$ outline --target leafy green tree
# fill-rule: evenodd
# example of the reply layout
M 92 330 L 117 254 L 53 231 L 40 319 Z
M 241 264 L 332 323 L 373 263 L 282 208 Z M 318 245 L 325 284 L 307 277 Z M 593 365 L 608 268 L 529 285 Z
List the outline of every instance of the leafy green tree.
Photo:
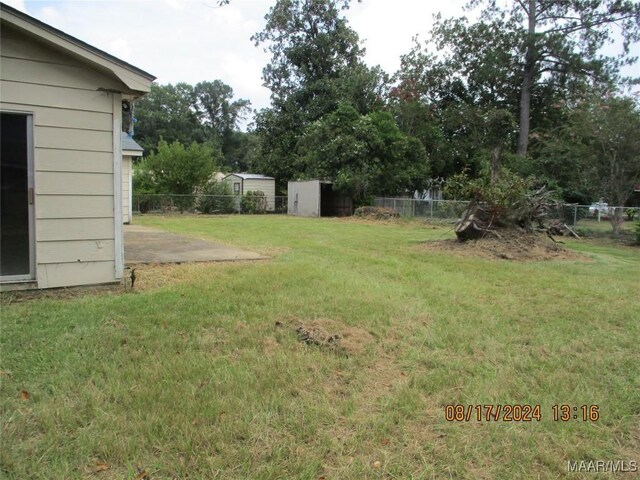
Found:
M 640 109 L 636 101 L 631 98 L 605 95 L 601 97 L 591 97 L 581 103 L 569 113 L 567 123 L 553 136 L 547 139 L 546 147 L 543 152 L 544 160 L 553 168 L 563 163 L 576 166 L 572 174 L 591 187 L 592 192 L 614 206 L 624 206 L 633 193 L 635 185 L 640 182 Z M 623 209 L 619 207 L 611 218 L 614 233 L 619 233 L 622 221 Z
M 491 158 L 497 160 L 515 148 L 515 131 L 514 119 L 517 114 L 515 78 L 511 73 L 513 61 L 508 55 L 497 55 L 503 46 L 509 44 L 510 39 L 503 31 L 482 23 L 469 26 L 462 19 L 444 20 L 437 18 L 429 42 L 424 46 L 416 40 L 411 51 L 401 57 L 401 69 L 395 74 L 396 86 L 390 90 L 389 106 L 403 132 L 418 138 L 426 148 L 432 167 L 432 174 L 436 176 L 448 176 L 466 169 L 477 172 L 481 161 Z M 430 50 L 448 52 L 436 57 Z
M 222 147 L 223 158 L 221 160 L 221 167 L 223 171 L 232 172 L 247 172 L 252 170 L 259 145 L 259 141 L 257 135 L 251 132 L 231 131 L 225 138 Z
M 193 89 L 193 96 L 192 107 L 195 111 L 200 122 L 204 127 L 210 137 L 216 138 L 224 140 L 226 136 L 230 135 L 238 126 L 239 121 L 245 119 L 250 110 L 250 101 L 243 99 L 233 100 L 233 89 L 218 79 L 212 82 L 208 81 L 199 82 Z
M 256 34 L 252 37 L 256 45 L 268 43 L 267 49 L 272 55 L 271 61 L 263 70 L 264 85 L 272 91 L 272 99 L 277 103 L 284 101 L 307 86 L 311 91 L 329 93 L 333 87 L 331 80 L 342 76 L 353 68 L 360 65 L 364 51 L 360 48 L 358 34 L 348 26 L 346 18 L 340 16 L 339 9 L 348 7 L 348 1 L 339 2 L 334 0 L 278 0 L 265 17 L 267 22 L 263 31 Z M 305 101 L 310 106 L 325 101 L 321 98 L 310 98 Z M 326 110 L 320 113 L 316 118 L 322 117 Z
M 216 167 L 214 159 L 219 159 L 220 153 L 215 151 L 210 145 L 193 143 L 186 147 L 177 140 L 170 144 L 160 139 L 157 150 L 146 157 L 135 167 L 134 182 L 134 192 L 141 193 L 182 194 L 193 195 L 198 188 L 204 186 L 211 176 Z
M 134 103 L 136 121 L 135 126 L 135 139 L 149 153 L 156 149 L 161 139 L 170 143 L 178 141 L 184 144 L 189 144 L 193 142 L 202 143 L 207 139 L 204 127 L 200 122 L 196 111 L 193 107 L 194 99 L 193 87 L 184 83 L 162 85 L 152 84 L 150 93 Z
M 219 80 L 200 82 L 194 86 L 184 83 L 161 85 L 152 85 L 150 93 L 135 103 L 135 138 L 148 153 L 155 151 L 162 138 L 170 143 L 177 141 L 187 146 L 194 142 L 217 145 L 226 155 L 229 151 L 232 157 L 222 163 L 228 164 L 239 163 L 247 163 L 248 160 L 237 158 L 243 152 L 238 144 L 240 135 L 237 129 L 240 121 L 245 119 L 250 110 L 250 101 L 242 99 L 234 100 L 233 89 Z
M 395 195 L 416 189 L 424 189 L 429 173 L 429 167 L 424 148 L 418 140 L 406 136 L 399 130 L 391 114 L 387 112 L 372 112 L 363 116 L 351 105 L 341 104 L 337 110 L 323 117 L 308 128 L 298 145 L 298 169 L 296 173 L 303 178 L 326 178 L 334 180 L 334 188 L 359 199 L 372 195 Z
M 340 10 L 348 6 L 349 1 L 323 0 L 278 0 L 266 17 L 267 22 L 264 30 L 253 36 L 256 45 L 264 44 L 273 57 L 263 71 L 264 84 L 271 89 L 272 107 L 259 112 L 256 118 L 256 133 L 260 139 L 260 151 L 256 163 L 257 169 L 282 181 L 288 180 L 299 170 L 296 166 L 296 145 L 309 125 L 337 109 L 340 103 L 349 103 L 363 115 L 382 106 L 385 81 L 384 76 L 380 69 L 369 69 L 363 62 L 364 51 L 360 46 L 357 33 L 350 28 Z
M 448 196 L 481 204 L 491 218 L 491 223 L 499 222 L 501 226 L 505 226 L 512 222 L 524 227 L 522 211 L 527 205 L 527 200 L 534 187 L 534 179 L 522 177 L 512 172 L 508 168 L 502 167 L 495 169 L 485 162 L 478 176 L 471 179 L 466 171 L 452 176 L 446 186 L 445 191 Z M 526 222 L 527 229 L 531 227 L 531 222 Z
M 510 50 L 518 53 L 518 67 L 515 71 L 519 77 L 520 104 L 517 155 L 526 156 L 529 142 L 532 98 L 538 85 L 553 82 L 565 83 L 573 77 L 588 76 L 595 80 L 606 81 L 616 79 L 619 68 L 623 65 L 633 63 L 636 59 L 629 55 L 629 46 L 640 39 L 640 4 L 631 0 L 515 0 L 507 7 L 496 0 L 471 0 L 470 7 L 484 6 L 483 17 L 486 22 L 502 29 L 510 35 L 514 43 Z M 622 52 L 616 57 L 604 57 L 600 51 L 605 44 L 613 41 L 617 34 L 623 37 Z
M 610 19 L 619 19 L 628 41 L 637 38 L 637 6 L 633 18 L 624 16 L 629 11 L 629 2 L 600 2 L 564 2 L 536 0 L 537 10 L 536 56 L 535 73 L 527 100 L 527 125 L 522 119 L 523 77 L 528 26 L 522 13 L 532 2 L 526 0 L 509 3 L 513 8 L 501 8 L 499 2 L 477 0 L 471 6 L 485 6 L 484 16 L 473 23 L 464 18 L 448 19 L 437 18 L 428 42 L 422 45 L 416 41 L 412 50 L 401 58 L 401 67 L 395 76 L 396 86 L 391 90 L 389 104 L 403 132 L 419 137 L 430 155 L 433 175 L 446 176 L 467 169 L 475 175 L 484 161 L 496 161 L 523 175 L 543 176 L 568 199 L 584 198 L 590 189 L 586 183 L 573 180 L 585 175 L 577 157 L 571 169 L 568 162 L 552 169 L 548 157 L 541 158 L 539 140 L 559 130 L 567 121 L 568 114 L 592 89 L 616 82 L 620 65 L 634 61 L 624 51 L 619 59 L 599 57 L 598 50 L 611 35 L 600 30 L 611 26 Z M 527 151 L 537 160 L 533 163 L 511 153 L 525 151 L 519 143 L 526 129 Z M 600 16 L 595 20 L 598 9 L 618 12 L 610 17 Z

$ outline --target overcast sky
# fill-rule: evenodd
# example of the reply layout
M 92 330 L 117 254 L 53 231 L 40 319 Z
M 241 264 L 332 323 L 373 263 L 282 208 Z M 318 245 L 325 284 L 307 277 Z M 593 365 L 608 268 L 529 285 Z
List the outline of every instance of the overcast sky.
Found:
M 264 17 L 276 0 L 232 0 L 228 6 L 218 7 L 217 0 L 93 0 L 57 1 L 2 0 L 10 5 L 23 11 L 36 18 L 155 75 L 160 83 L 174 83 L 182 81 L 194 84 L 200 81 L 220 79 L 232 87 L 237 97 L 250 99 L 254 108 L 259 109 L 269 105 L 269 91 L 262 86 L 261 73 L 269 58 L 262 47 L 255 47 L 250 37 L 264 28 Z M 441 2 L 418 0 L 365 0 L 361 3 L 354 2 L 352 8 L 346 13 L 351 25 L 365 42 L 368 64 L 380 65 L 389 73 L 395 72 L 399 66 L 399 56 L 410 51 L 413 35 L 420 34 L 424 39 L 431 26 L 433 13 L 440 11 L 447 16 L 461 14 L 463 0 L 452 0 Z
M 275 0 L 232 0 L 228 6 L 218 7 L 217 0 L 79 0 L 70 1 L 2 0 L 42 21 L 155 75 L 160 83 L 186 82 L 194 84 L 200 81 L 220 79 L 232 87 L 236 97 L 250 99 L 253 108 L 259 109 L 269 105 L 269 91 L 262 86 L 261 71 L 270 58 L 261 47 L 256 47 L 250 39 L 253 34 L 263 29 L 265 22 L 264 17 Z M 433 1 L 429 0 L 363 0 L 361 4 L 354 1 L 351 8 L 346 14 L 352 28 L 357 31 L 367 51 L 366 61 L 371 65 L 379 65 L 389 73 L 394 73 L 399 66 L 399 56 L 410 51 L 413 36 L 417 34 L 424 39 L 431 27 L 433 14 L 440 12 L 445 17 L 464 15 L 462 7 L 466 0 Z M 634 74 L 640 75 L 639 67 L 634 67 Z

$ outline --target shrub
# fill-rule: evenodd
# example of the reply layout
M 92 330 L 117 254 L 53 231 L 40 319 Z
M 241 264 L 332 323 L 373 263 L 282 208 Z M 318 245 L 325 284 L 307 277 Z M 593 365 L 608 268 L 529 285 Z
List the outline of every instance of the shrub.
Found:
M 237 198 L 232 195 L 230 186 L 228 182 L 221 182 L 213 181 L 205 186 L 198 198 L 197 207 L 199 211 L 206 214 L 219 213 L 232 213 L 237 212 Z
M 242 197 L 241 204 L 241 212 L 253 214 L 258 213 L 265 213 L 267 208 L 267 199 L 263 191 L 247 191 L 245 195 Z
M 140 167 L 140 163 L 133 165 L 133 173 L 132 177 L 133 187 L 134 206 L 143 214 L 148 212 L 152 207 L 154 197 L 152 196 L 158 193 L 155 188 L 154 179 L 153 174 L 148 170 Z

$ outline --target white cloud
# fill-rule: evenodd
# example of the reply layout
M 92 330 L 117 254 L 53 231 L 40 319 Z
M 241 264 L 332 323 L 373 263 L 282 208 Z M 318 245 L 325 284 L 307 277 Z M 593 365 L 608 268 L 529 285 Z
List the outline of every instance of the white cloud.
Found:
M 168 6 L 174 9 L 179 10 L 184 9 L 186 5 L 186 0 L 164 0 L 164 3 Z
M 109 43 L 108 52 L 121 59 L 130 62 L 132 57 L 131 48 L 128 41 L 122 38 L 118 38 Z
M 55 7 L 51 6 L 47 6 L 41 9 L 41 20 L 45 22 L 53 25 L 57 24 L 61 24 L 63 21 L 63 16 Z
M 6 4 L 14 8 L 23 12 L 26 12 L 25 0 L 3 0 L 5 4 Z
M 220 65 L 222 74 L 222 79 L 231 86 L 238 97 L 251 99 L 252 104 L 252 108 L 259 109 L 267 107 L 269 104 L 270 91 L 262 86 L 262 81 L 255 81 L 261 78 L 263 64 L 256 61 L 256 58 L 241 58 L 235 55 L 229 54 L 224 56 Z M 231 79 L 229 82 L 224 79 Z M 234 83 L 230 83 L 232 79 Z
M 366 60 L 371 65 L 379 65 L 389 73 L 394 73 L 400 66 L 400 56 L 409 52 L 413 45 L 412 38 L 417 35 L 422 39 L 426 39 L 433 25 L 433 14 L 441 13 L 443 17 L 460 16 L 464 13 L 462 7 L 465 2 L 458 0 L 446 2 L 436 2 L 409 0 L 394 0 L 393 5 L 386 1 L 372 0 L 361 3 L 354 3 L 347 14 L 350 24 L 358 33 L 366 49 Z

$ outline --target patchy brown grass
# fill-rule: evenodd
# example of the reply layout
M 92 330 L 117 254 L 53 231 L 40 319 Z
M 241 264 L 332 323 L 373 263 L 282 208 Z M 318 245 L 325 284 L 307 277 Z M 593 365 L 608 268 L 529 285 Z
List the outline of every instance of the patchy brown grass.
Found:
M 89 296 L 101 296 L 118 295 L 124 293 L 124 287 L 122 283 L 116 283 L 112 284 L 57 288 L 42 290 L 24 290 L 4 292 L 0 293 L 0 304 L 3 306 L 38 300 L 68 300 L 82 298 Z
M 434 230 L 422 222 L 401 219 L 395 226 L 346 220 L 232 216 L 221 221 L 200 217 L 161 219 L 165 228 L 261 251 L 263 246 L 290 251 L 265 262 L 140 266 L 134 293 L 26 302 L 2 308 L 0 388 L 3 415 L 0 478 L 86 478 L 133 479 L 145 468 L 152 479 L 188 478 L 247 479 L 251 478 L 350 479 L 459 478 L 573 478 L 566 470 L 567 460 L 596 459 L 633 460 L 640 449 L 637 396 L 639 327 L 637 287 L 638 251 L 581 240 L 566 240 L 568 246 L 594 258 L 591 262 L 505 262 L 423 250 L 425 241 L 454 237 L 450 228 Z M 542 422 L 447 422 L 444 405 L 513 404 L 541 404 Z M 557 403 L 601 405 L 599 422 L 553 422 L 550 409 Z M 301 324 L 324 339 L 337 335 L 344 351 L 301 341 L 295 329 Z
M 374 338 L 369 332 L 362 328 L 348 325 L 336 320 L 326 318 L 316 319 L 301 319 L 293 317 L 289 317 L 276 322 L 276 327 L 285 327 L 293 331 L 298 335 L 298 339 L 302 342 L 348 356 L 362 355 L 374 342 Z

